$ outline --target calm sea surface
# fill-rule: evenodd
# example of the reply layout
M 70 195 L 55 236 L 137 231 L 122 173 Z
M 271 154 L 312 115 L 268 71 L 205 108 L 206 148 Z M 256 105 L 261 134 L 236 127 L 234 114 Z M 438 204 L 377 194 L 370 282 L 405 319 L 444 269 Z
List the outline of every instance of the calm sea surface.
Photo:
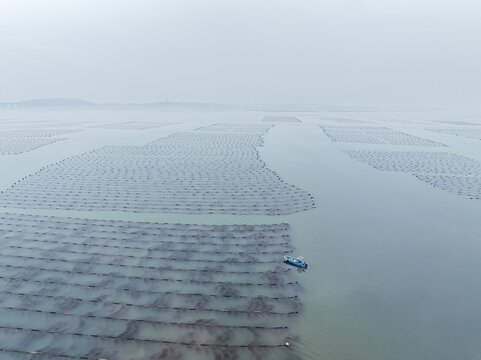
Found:
M 292 352 L 302 359 L 344 360 L 349 359 L 375 360 L 400 359 L 481 359 L 481 200 L 473 200 L 435 188 L 406 173 L 379 171 L 348 156 L 346 150 L 421 151 L 451 152 L 481 161 L 481 140 L 430 132 L 429 128 L 466 128 L 470 126 L 436 123 L 443 120 L 464 121 L 468 115 L 452 113 L 346 113 L 292 114 L 304 122 L 277 124 L 264 137 L 264 145 L 259 151 L 262 159 L 285 180 L 311 193 L 316 201 L 316 209 L 284 216 L 191 215 L 63 211 L 1 208 L 2 212 L 140 221 L 195 224 L 267 224 L 287 221 L 290 225 L 292 242 L 298 254 L 309 260 L 310 270 L 297 274 L 304 289 L 299 293 L 303 303 L 299 318 L 290 326 L 292 335 L 297 335 L 291 346 Z M 215 123 L 260 123 L 266 112 L 105 112 L 84 110 L 75 112 L 65 111 L 0 111 L 0 129 L 28 127 L 31 121 L 54 121 L 58 128 L 63 121 L 84 131 L 68 134 L 68 139 L 23 154 L 0 156 L 0 188 L 5 189 L 18 179 L 56 161 L 106 145 L 142 145 L 157 138 Z M 446 144 L 444 148 L 346 143 L 332 143 L 319 126 L 327 118 L 340 117 L 374 121 L 370 125 L 383 126 Z M 92 128 L 90 124 L 153 119 L 177 124 L 146 130 L 119 130 Z M 333 124 L 341 126 L 360 126 L 347 123 Z

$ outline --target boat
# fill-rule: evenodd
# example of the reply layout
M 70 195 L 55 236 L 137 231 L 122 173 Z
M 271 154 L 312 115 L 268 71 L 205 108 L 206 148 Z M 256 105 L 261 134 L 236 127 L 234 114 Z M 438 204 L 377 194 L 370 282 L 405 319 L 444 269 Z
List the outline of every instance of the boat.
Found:
M 291 265 L 305 269 L 309 268 L 307 263 L 304 259 L 303 257 L 294 257 L 285 255 L 284 257 L 284 261 L 289 264 Z

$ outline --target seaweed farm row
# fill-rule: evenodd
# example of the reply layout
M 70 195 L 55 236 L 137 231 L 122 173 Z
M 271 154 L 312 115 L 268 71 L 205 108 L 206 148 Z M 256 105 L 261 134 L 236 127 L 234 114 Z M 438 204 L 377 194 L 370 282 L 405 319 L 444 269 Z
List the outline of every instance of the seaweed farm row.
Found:
M 246 124 L 224 124 L 218 123 L 213 125 L 208 126 L 204 126 L 196 129 L 196 131 L 203 132 L 227 133 L 238 134 L 247 134 L 256 135 L 255 140 L 256 146 L 261 146 L 262 144 L 261 138 L 258 137 L 261 136 L 273 127 L 273 125 Z
M 373 144 L 409 145 L 418 146 L 446 146 L 446 145 L 423 138 L 410 135 L 384 127 L 354 127 L 332 126 L 324 126 L 321 127 L 326 135 L 334 142 L 356 143 Z
M 373 123 L 370 121 L 362 120 L 358 119 L 348 118 L 326 117 L 322 116 L 320 120 L 323 125 L 321 125 L 321 129 L 324 125 L 324 124 L 329 124 L 327 125 L 325 126 L 333 126 L 331 125 L 333 124 L 329 125 L 331 123 L 346 125 L 357 125 Z
M 100 125 L 96 126 L 97 128 L 112 129 L 138 130 L 143 130 L 156 128 L 166 126 L 173 125 L 176 123 L 165 123 L 153 121 L 127 121 L 123 122 L 119 122 Z
M 462 156 L 453 153 L 437 152 L 411 152 L 389 151 L 346 151 L 354 159 L 367 164 L 381 171 L 396 171 L 411 174 L 420 180 L 425 182 L 437 188 L 473 199 L 481 199 L 481 162 Z
M 271 127 L 260 125 L 216 125 L 185 133 L 179 133 L 156 140 L 143 146 L 108 146 L 58 162 L 22 179 L 0 194 L 0 206 L 18 208 L 147 212 L 160 212 L 198 214 L 208 213 L 281 215 L 311 209 L 316 205 L 310 194 L 284 181 L 262 161 L 256 148 L 262 145 L 262 135 Z
M 458 136 L 481 140 L 481 129 L 477 128 L 478 129 L 427 129 L 427 130 L 438 133 L 448 135 Z
M 300 123 L 301 121 L 295 117 L 293 116 L 265 116 L 262 120 L 262 122 L 273 123 Z
M 282 261 L 282 255 L 291 251 L 288 224 L 214 226 L 111 221 L 10 214 L 1 214 L 0 219 L 0 235 L 3 239 L 0 254 L 1 283 L 0 307 L 0 357 L 11 359 L 171 359 L 232 359 L 243 357 L 272 359 L 289 358 L 289 343 L 292 339 L 288 325 L 295 320 L 302 307 L 298 294 L 301 289 L 296 276 Z
M 77 130 L 53 130 L 49 129 L 47 130 L 6 130 L 0 131 L 0 155 L 15 155 L 34 150 L 40 147 L 60 141 L 67 140 L 64 138 L 59 138 L 54 136 L 62 135 L 76 131 Z

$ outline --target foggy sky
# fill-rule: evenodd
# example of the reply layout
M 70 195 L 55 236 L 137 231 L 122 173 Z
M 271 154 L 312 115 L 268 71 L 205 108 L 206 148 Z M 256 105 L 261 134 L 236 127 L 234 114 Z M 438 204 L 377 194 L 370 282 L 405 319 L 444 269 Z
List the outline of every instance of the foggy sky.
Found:
M 235 103 L 294 103 L 362 105 L 476 106 L 481 98 L 481 3 L 477 0 L 293 0 L 289 1 L 237 0 L 191 0 L 149 1 L 97 0 L 87 1 L 49 0 L 37 1 L 1 0 L 0 5 L 0 101 L 17 101 L 30 98 L 69 97 L 101 102 L 143 102 L 164 100 Z

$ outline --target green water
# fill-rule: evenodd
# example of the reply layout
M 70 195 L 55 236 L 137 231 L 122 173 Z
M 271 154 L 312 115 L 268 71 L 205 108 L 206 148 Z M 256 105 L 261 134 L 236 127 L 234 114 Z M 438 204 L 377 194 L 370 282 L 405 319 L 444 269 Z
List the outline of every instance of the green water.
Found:
M 298 274 L 304 289 L 301 295 L 304 306 L 298 321 L 291 325 L 291 333 L 299 337 L 292 342 L 292 352 L 303 359 L 480 359 L 481 352 L 481 201 L 467 199 L 432 187 L 407 174 L 378 171 L 347 156 L 344 150 L 399 150 L 440 151 L 436 148 L 403 146 L 332 143 L 319 127 L 319 114 L 292 114 L 302 119 L 304 123 L 278 124 L 264 137 L 264 147 L 259 149 L 262 159 L 285 180 L 313 194 L 317 204 L 317 209 L 285 216 L 182 215 L 176 214 L 146 214 L 15 209 L 2 208 L 1 212 L 10 212 L 105 219 L 201 224 L 254 224 L 288 222 L 291 226 L 291 237 L 298 254 L 304 256 L 310 263 L 309 271 Z M 20 155 L 0 157 L 0 188 L 6 188 L 19 178 L 57 160 L 105 145 L 114 144 L 138 145 L 178 131 L 187 131 L 209 123 L 259 123 L 265 113 L 119 112 L 29 112 L 0 113 L 0 118 L 35 119 L 62 121 L 76 121 L 84 131 L 67 135 L 69 139 Z M 342 116 L 374 121 L 378 124 L 450 145 L 441 151 L 455 152 L 481 161 L 481 141 L 433 133 L 424 129 L 439 126 L 428 122 L 432 119 L 440 118 L 440 114 L 344 114 Z M 148 130 L 114 130 L 86 128 L 89 123 L 111 123 L 119 119 L 160 119 L 179 124 Z

